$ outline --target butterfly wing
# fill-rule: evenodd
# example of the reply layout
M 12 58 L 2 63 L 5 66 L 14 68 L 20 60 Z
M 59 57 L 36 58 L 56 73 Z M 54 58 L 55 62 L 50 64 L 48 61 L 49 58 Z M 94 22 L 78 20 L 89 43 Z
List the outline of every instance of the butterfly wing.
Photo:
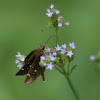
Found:
M 43 55 L 43 51 L 41 50 L 37 50 L 36 53 L 36 57 L 32 64 L 30 69 L 29 70 L 25 80 L 25 84 L 27 85 L 33 82 L 37 79 L 37 77 L 41 75 L 43 80 L 44 81 L 45 81 L 44 74 L 45 68 L 40 66 L 39 64 L 40 60 L 40 56 Z
M 16 76 L 26 75 L 28 72 L 30 68 L 30 66 L 34 60 L 35 58 L 35 54 L 36 50 L 33 51 L 26 57 L 24 62 L 25 62 L 24 66 L 16 73 Z

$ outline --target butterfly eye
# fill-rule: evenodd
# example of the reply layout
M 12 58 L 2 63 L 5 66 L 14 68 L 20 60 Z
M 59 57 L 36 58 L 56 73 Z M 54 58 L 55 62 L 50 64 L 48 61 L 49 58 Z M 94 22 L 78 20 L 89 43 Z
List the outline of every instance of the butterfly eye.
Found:
M 41 49 L 44 50 L 44 47 Z

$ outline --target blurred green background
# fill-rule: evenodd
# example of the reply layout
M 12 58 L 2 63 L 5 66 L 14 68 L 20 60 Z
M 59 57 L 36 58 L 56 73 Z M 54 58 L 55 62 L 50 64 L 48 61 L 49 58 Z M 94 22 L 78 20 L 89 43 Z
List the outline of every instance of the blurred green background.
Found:
M 55 69 L 51 71 L 47 70 L 45 73 L 46 82 L 44 84 L 40 76 L 33 84 L 29 85 L 24 85 L 25 76 L 21 77 L 16 77 L 15 75 L 18 70 L 20 70 L 16 67 L 15 60 L 15 55 L 17 54 L 17 50 L 18 51 L 22 52 L 20 53 L 26 55 L 31 51 L 37 48 L 42 42 L 46 42 L 49 37 L 55 34 L 51 29 L 46 28 L 46 24 L 49 20 L 49 18 L 45 15 L 47 7 L 48 9 L 50 5 L 51 4 L 55 4 L 55 8 L 60 10 L 60 15 L 64 17 L 66 21 L 70 21 L 70 26 L 65 26 L 63 27 L 59 30 L 60 44 L 72 42 L 74 41 L 76 46 L 75 53 L 75 59 L 71 64 L 72 67 L 75 64 L 77 64 L 77 67 L 70 76 L 74 86 L 80 98 L 80 100 L 100 100 L 100 73 L 97 68 L 97 64 L 89 60 L 89 56 L 93 54 L 97 54 L 100 49 L 100 0 L 0 0 L 0 100 L 75 100 L 75 98 L 71 90 L 66 81 L 64 76 L 63 76 L 57 71 Z M 52 38 L 47 44 L 48 46 L 53 47 L 55 46 L 55 38 Z M 43 32 L 41 31 L 43 28 Z

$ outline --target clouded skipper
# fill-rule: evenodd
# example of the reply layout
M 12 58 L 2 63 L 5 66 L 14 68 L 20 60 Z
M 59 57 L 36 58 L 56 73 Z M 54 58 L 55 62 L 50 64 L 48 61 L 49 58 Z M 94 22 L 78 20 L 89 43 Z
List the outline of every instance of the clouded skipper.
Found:
M 41 67 L 39 64 L 40 60 L 40 56 L 44 55 L 44 50 L 46 46 L 46 44 L 44 43 L 42 44 L 38 47 L 39 48 L 33 51 L 26 57 L 24 61 L 24 65 L 16 74 L 16 76 L 26 75 L 27 74 L 25 81 L 26 86 L 27 85 L 35 81 L 37 77 L 41 75 L 42 76 L 42 80 L 45 81 L 44 75 L 45 67 Z

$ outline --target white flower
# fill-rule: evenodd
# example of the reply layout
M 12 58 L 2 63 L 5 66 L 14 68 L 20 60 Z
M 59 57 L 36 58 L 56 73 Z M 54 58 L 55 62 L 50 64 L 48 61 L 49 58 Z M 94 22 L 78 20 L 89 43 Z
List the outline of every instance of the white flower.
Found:
M 75 54 L 71 52 L 73 51 L 67 51 L 67 54 L 65 54 L 71 58 L 73 54 L 74 55 Z
M 61 50 L 61 46 L 60 48 L 58 44 L 56 48 L 55 46 L 56 50 L 57 51 Z
M 56 10 L 55 13 L 58 14 L 61 12 L 58 10 Z
M 21 61 L 24 61 L 25 59 L 25 57 L 23 56 L 21 56 Z
M 53 56 L 56 56 L 58 54 L 55 52 L 53 52 Z
M 65 49 L 61 49 L 61 52 L 59 53 L 64 54 L 67 52 Z
M 100 50 L 98 54 L 99 54 L 100 57 Z
M 62 27 L 63 24 L 59 22 L 58 23 L 58 27 Z
M 90 60 L 95 60 L 95 56 L 90 56 Z
M 64 48 L 65 49 L 67 45 L 65 44 L 61 46 Z
M 60 19 L 64 17 L 61 16 L 59 18 L 58 16 L 58 21 L 62 20 Z
M 46 52 L 50 52 L 50 50 L 52 49 L 48 48 L 47 47 Z
M 64 24 L 66 25 L 70 25 L 70 23 L 68 21 Z
M 48 69 L 52 70 L 54 66 L 51 61 L 49 64 L 48 63 L 46 69 Z
M 49 6 L 52 10 L 54 7 L 54 5 L 52 4 Z
M 45 60 L 45 56 L 41 55 L 43 56 L 40 56 L 40 60 Z
M 47 63 L 44 62 L 43 66 L 47 66 Z
M 20 70 L 23 65 L 23 63 L 19 62 L 17 66 L 17 68 L 18 66 Z
M 49 12 L 45 14 L 49 17 L 52 17 L 53 12 Z
M 75 49 L 76 45 L 75 47 L 74 42 L 70 43 L 72 42 L 69 42 L 69 46 L 73 49 Z
M 51 12 L 50 9 L 47 9 L 47 12 Z
M 18 55 L 15 56 L 18 58 L 22 56 L 19 51 L 18 53 L 17 51 Z
M 19 60 L 15 60 L 15 62 L 17 65 L 20 61 Z
M 54 61 L 55 59 L 54 55 L 53 57 L 52 55 L 50 58 L 51 61 Z

